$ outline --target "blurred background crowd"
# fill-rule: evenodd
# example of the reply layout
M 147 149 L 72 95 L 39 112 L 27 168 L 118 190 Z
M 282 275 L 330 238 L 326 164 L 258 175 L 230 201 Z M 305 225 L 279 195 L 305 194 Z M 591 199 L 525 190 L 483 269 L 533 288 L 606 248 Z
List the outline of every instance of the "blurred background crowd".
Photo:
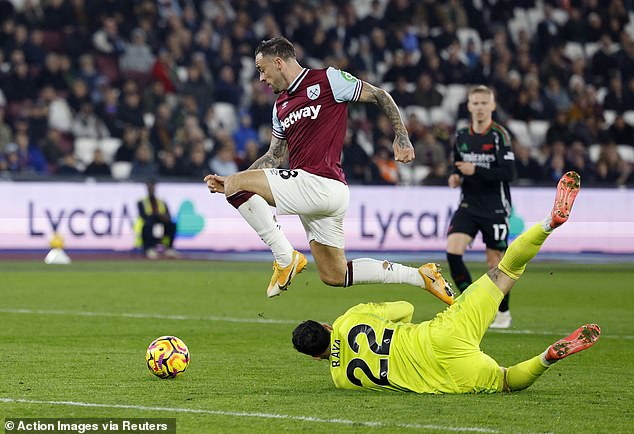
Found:
M 389 121 L 374 107 L 352 104 L 342 163 L 350 184 L 446 185 L 453 133 L 468 122 L 465 99 L 470 84 L 487 84 L 497 93 L 496 120 L 509 127 L 513 137 L 519 184 L 553 183 L 566 170 L 580 171 L 587 185 L 610 186 L 634 185 L 634 4 L 633 0 L 445 0 L 334 0 L 0 0 L 0 179 L 123 179 L 200 180 L 209 172 L 227 175 L 247 167 L 269 147 L 273 93 L 258 79 L 253 63 L 253 51 L 260 40 L 283 34 L 295 44 L 300 64 L 314 68 L 335 66 L 390 91 L 401 110 L 416 151 L 416 161 L 407 165 L 396 164 L 392 156 L 392 131 Z

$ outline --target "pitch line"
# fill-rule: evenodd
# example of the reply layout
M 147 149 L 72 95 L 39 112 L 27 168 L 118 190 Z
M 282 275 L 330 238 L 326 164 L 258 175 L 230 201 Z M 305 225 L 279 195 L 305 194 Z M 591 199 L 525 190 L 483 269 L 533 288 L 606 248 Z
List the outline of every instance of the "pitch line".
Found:
M 0 313 L 21 314 L 48 315 L 121 318 L 142 319 L 174 320 L 181 321 L 200 321 L 225 322 L 244 323 L 267 324 L 291 324 L 295 325 L 301 322 L 300 320 L 292 320 L 261 318 L 246 318 L 214 316 L 165 315 L 161 314 L 141 313 L 77 311 L 63 310 L 25 309 L 0 308 Z M 529 330 L 507 329 L 492 329 L 487 332 L 494 333 L 524 335 L 535 335 L 554 336 L 563 335 L 567 333 L 566 331 L 543 331 Z M 619 339 L 634 340 L 634 335 L 605 334 L 600 337 L 605 338 L 614 338 Z
M 142 406 L 122 404 L 108 404 L 92 403 L 69 401 L 54 401 L 8 398 L 0 398 L 0 402 L 65 406 L 90 407 L 116 409 L 126 409 L 146 411 L 152 411 L 201 414 L 236 417 L 258 418 L 265 419 L 278 419 L 305 422 L 325 423 L 354 426 L 363 426 L 377 428 L 387 428 L 391 427 L 402 428 L 419 429 L 437 431 L 469 432 L 484 433 L 498 433 L 499 431 L 487 428 L 473 427 L 458 427 L 424 424 L 409 423 L 405 424 L 367 421 L 356 421 L 345 419 L 326 419 L 317 417 L 305 416 L 297 416 L 272 413 L 247 412 L 169 407 Z

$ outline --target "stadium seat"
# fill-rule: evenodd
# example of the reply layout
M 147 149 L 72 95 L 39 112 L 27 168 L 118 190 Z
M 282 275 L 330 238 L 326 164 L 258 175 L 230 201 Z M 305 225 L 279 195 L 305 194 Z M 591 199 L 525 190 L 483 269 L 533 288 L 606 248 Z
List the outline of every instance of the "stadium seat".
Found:
M 616 117 L 616 111 L 610 110 L 604 110 L 603 112 L 603 116 L 606 122 L 606 126 L 609 126 L 613 124 L 614 120 Z
M 624 144 L 619 144 L 621 145 L 617 145 L 617 151 L 623 160 L 624 160 L 629 163 L 634 163 L 634 148 L 632 145 Z
M 113 163 L 114 157 L 122 142 L 121 139 L 110 137 L 112 138 L 105 138 L 98 141 L 97 145 L 102 151 L 104 156 L 104 160 L 108 163 Z
M 584 45 L 584 49 L 586 56 L 587 59 L 591 59 L 599 48 L 600 44 L 597 42 L 589 42 Z
M 532 37 L 535 33 L 537 29 L 538 24 L 544 19 L 544 13 L 543 8 L 539 7 L 535 7 L 527 10 L 527 16 L 528 18 L 527 23 L 529 27 L 529 36 Z
M 460 129 L 467 127 L 469 127 L 470 121 L 467 119 L 458 119 L 456 122 L 456 128 L 457 130 Z
M 595 164 L 598 160 L 599 156 L 601 152 L 601 144 L 592 144 L 589 148 L 588 153 L 589 159 Z
M 97 148 L 97 140 L 92 138 L 76 138 L 74 142 L 75 158 L 81 163 L 85 165 L 89 164 L 93 161 L 94 153 Z
M 431 107 L 429 110 L 430 120 L 432 125 L 442 123 L 450 125 L 454 123 L 455 117 L 450 114 L 445 110 L 441 107 Z
M 443 99 L 442 108 L 453 118 L 455 118 L 460 104 L 466 100 L 468 90 L 466 85 L 458 84 L 451 84 L 446 86 L 446 91 Z
M 567 22 L 569 17 L 567 12 L 566 11 L 562 9 L 556 8 L 557 9 L 553 9 L 552 16 L 553 20 L 557 22 L 558 25 L 562 26 Z
M 423 107 L 419 106 L 409 106 L 405 108 L 405 112 L 406 118 L 408 118 L 413 115 L 420 123 L 427 126 L 431 125 L 431 119 L 428 110 Z
M 597 101 L 601 104 L 603 104 L 604 99 L 608 92 L 608 91 L 607 87 L 601 87 L 597 89 L 596 98 L 597 96 Z
M 544 144 L 547 131 L 550 125 L 550 121 L 538 120 L 533 120 L 528 123 L 528 127 L 532 142 L 534 147 L 540 147 Z
M 466 52 L 469 40 L 473 40 L 475 44 L 475 48 L 477 52 L 481 52 L 482 46 L 482 42 L 479 33 L 473 28 L 466 27 L 464 28 L 459 28 L 456 30 L 456 34 L 460 42 L 461 47 L 463 52 Z
M 514 136 L 522 143 L 529 145 L 533 147 L 532 137 L 529 132 L 527 123 L 525 121 L 511 119 L 511 120 L 507 121 L 508 128 L 509 128 Z
M 406 164 L 398 163 L 399 179 L 399 184 L 411 186 L 412 185 L 418 185 L 422 184 L 422 182 L 428 175 L 431 171 L 431 167 L 424 165 L 418 165 Z
M 567 58 L 571 60 L 577 60 L 575 59 L 585 58 L 584 48 L 582 44 L 577 42 L 567 42 L 564 48 L 564 53 Z
M 155 117 L 153 113 L 146 112 L 143 116 L 145 126 L 148 128 L 152 128 L 152 125 L 153 127 L 155 121 Z
M 132 168 L 132 163 L 123 161 L 114 162 L 111 166 L 111 172 L 113 179 L 118 180 L 125 180 L 129 179 Z
M 230 132 L 234 132 L 238 125 L 237 118 L 236 110 L 234 106 L 229 103 L 219 102 L 213 104 L 214 116 L 221 126 Z
M 634 110 L 628 110 L 623 113 L 623 115 L 625 122 L 634 127 Z

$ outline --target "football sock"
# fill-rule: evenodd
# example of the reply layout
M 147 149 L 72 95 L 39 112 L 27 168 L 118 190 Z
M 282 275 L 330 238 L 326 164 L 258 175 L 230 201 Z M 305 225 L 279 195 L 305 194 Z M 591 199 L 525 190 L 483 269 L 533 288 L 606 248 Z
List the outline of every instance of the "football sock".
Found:
M 405 283 L 416 286 L 422 287 L 426 286 L 417 268 L 405 266 L 401 264 L 389 262 L 388 260 L 381 261 L 369 258 L 360 258 L 348 262 L 346 277 L 345 286 L 351 286 L 354 284 L 377 283 Z
M 509 305 L 510 293 L 507 293 L 500 304 L 498 311 L 505 312 L 509 310 Z
M 555 229 L 551 226 L 552 220 L 552 216 L 548 215 L 543 221 L 539 223 L 544 231 L 549 233 L 553 231 Z
M 536 255 L 550 233 L 551 232 L 545 232 L 540 223 L 537 223 L 513 241 L 507 250 L 504 256 L 498 265 L 498 268 L 513 279 L 517 280 L 521 276 L 525 269 L 527 263 Z
M 455 283 L 457 288 L 462 292 L 472 283 L 472 279 L 470 274 L 463 260 L 463 256 L 449 253 L 447 253 L 447 258 L 450 270 L 451 275 Z
M 288 266 L 292 261 L 293 248 L 277 223 L 269 205 L 260 195 L 254 195 L 238 207 L 238 211 L 247 222 L 257 233 L 261 238 L 271 249 L 274 257 L 279 266 L 284 267 Z
M 506 381 L 510 392 L 511 391 L 517 391 L 525 389 L 532 385 L 548 368 L 549 366 L 542 361 L 542 355 L 539 355 L 523 362 L 517 364 L 507 369 L 506 374 Z

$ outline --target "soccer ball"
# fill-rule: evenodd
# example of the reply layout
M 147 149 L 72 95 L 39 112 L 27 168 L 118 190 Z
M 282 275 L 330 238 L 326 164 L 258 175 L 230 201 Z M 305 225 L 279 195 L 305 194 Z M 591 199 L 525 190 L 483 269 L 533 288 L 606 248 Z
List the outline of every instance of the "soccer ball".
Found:
M 146 353 L 146 360 L 149 370 L 155 375 L 161 378 L 173 378 L 182 373 L 187 369 L 190 361 L 189 350 L 183 341 L 177 337 L 173 336 L 161 336 L 153 341 L 149 346 Z

